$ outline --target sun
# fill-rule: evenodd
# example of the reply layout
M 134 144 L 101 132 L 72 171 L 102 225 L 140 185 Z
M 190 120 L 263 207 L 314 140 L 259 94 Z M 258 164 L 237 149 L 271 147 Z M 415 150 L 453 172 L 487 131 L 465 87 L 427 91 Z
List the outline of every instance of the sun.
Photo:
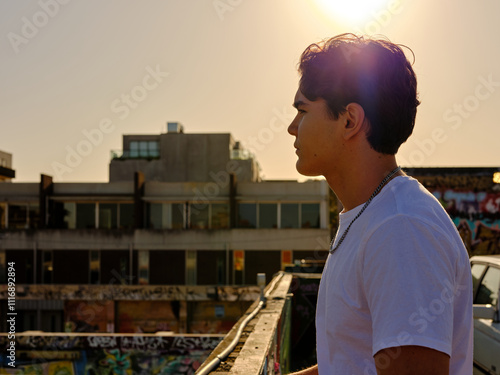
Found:
M 395 2 L 394 0 L 315 0 L 319 11 L 325 15 L 335 18 L 335 22 L 339 22 L 347 26 L 360 28 L 366 23 L 378 17 L 383 17 L 384 14 L 390 14 Z

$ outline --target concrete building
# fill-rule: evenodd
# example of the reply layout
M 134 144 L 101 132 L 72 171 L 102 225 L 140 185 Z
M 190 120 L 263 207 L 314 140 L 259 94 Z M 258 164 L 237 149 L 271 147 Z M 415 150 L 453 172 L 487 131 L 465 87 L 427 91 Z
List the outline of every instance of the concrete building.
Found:
M 113 154 L 110 164 L 110 183 L 59 183 L 42 174 L 40 182 L 0 184 L 0 211 L 2 215 L 0 234 L 0 276 L 4 278 L 7 263 L 14 262 L 19 293 L 16 301 L 18 312 L 18 330 L 38 329 L 49 331 L 126 332 L 152 332 L 161 331 L 217 333 L 227 332 L 255 297 L 256 274 L 263 271 L 271 281 L 272 275 L 297 259 L 320 259 L 325 256 L 329 240 L 330 193 L 326 181 L 261 181 L 257 161 L 227 134 L 185 134 L 178 123 L 175 129 L 161 135 L 127 135 L 123 137 L 123 152 Z M 0 299 L 6 299 L 6 289 L 0 289 Z
M 116 152 L 112 152 L 109 177 L 109 182 L 129 181 L 133 180 L 133 172 L 141 171 L 147 181 L 178 182 L 209 182 L 217 179 L 220 174 L 234 174 L 239 182 L 260 182 L 258 163 L 252 155 L 241 148 L 240 144 L 234 140 L 230 134 L 184 134 L 182 125 L 176 122 L 168 122 L 167 127 L 167 133 L 158 135 L 123 135 L 123 150 Z

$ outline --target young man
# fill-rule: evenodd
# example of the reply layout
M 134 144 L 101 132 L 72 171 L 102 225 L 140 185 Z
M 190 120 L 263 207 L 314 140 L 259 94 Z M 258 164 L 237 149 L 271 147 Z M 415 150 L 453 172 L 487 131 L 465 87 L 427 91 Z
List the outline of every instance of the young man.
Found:
M 299 66 L 301 77 L 294 105 L 299 112 L 287 130 L 295 137 L 298 172 L 308 176 L 324 176 L 344 207 L 340 215 L 338 232 L 330 248 L 319 290 L 316 320 L 318 365 L 296 374 L 346 375 L 380 374 L 470 375 L 472 371 L 473 322 L 472 313 L 472 284 L 468 254 L 454 225 L 438 201 L 414 179 L 405 175 L 398 166 L 395 157 L 399 147 L 412 133 L 418 104 L 415 74 L 401 47 L 384 40 L 359 37 L 349 34 L 344 34 L 310 46 L 302 54 Z

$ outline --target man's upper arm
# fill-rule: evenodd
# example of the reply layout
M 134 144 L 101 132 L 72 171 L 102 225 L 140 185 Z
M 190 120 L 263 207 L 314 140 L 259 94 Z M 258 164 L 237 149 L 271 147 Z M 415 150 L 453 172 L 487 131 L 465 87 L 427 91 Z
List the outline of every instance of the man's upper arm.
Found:
M 450 358 L 447 354 L 430 348 L 419 346 L 400 346 L 398 347 L 393 347 L 381 350 L 375 354 L 374 358 L 378 375 L 448 375 Z
M 364 289 L 372 320 L 372 355 L 386 348 L 411 346 L 425 347 L 451 355 L 452 348 L 454 298 L 445 298 L 454 293 L 454 259 L 450 254 L 448 240 L 440 231 L 436 231 L 425 222 L 404 217 L 396 217 L 386 224 L 395 232 L 388 236 L 386 230 L 373 233 L 369 250 L 364 255 L 363 262 Z

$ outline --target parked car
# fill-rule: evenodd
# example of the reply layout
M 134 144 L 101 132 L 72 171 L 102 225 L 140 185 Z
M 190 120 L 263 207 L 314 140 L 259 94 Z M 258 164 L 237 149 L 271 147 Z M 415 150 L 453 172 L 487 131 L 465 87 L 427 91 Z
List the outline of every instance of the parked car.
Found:
M 500 279 L 500 255 L 492 255 L 488 256 L 473 256 L 470 260 L 473 279 L 474 311 L 474 373 L 493 374 L 500 374 L 500 306 L 499 301 Z

